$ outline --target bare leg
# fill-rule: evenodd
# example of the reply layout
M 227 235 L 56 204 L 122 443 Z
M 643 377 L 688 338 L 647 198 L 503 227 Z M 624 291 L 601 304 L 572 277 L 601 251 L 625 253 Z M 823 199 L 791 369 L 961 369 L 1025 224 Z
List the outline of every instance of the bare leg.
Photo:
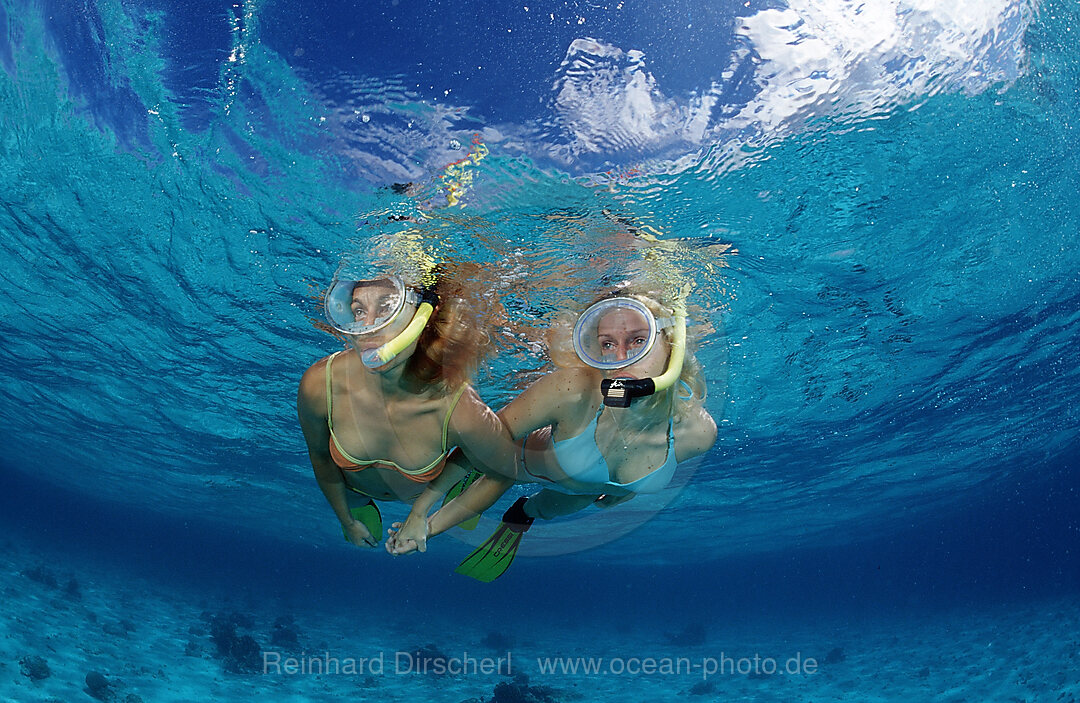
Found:
M 594 495 L 569 495 L 548 489 L 544 489 L 530 497 L 524 506 L 525 513 L 530 517 L 548 520 L 577 512 L 589 506 L 598 498 Z

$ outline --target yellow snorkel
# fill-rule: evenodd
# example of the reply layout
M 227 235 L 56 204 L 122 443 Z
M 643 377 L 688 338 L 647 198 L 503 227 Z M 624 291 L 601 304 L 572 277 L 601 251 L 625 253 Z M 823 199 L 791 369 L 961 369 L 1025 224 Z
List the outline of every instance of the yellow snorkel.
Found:
M 425 289 L 420 292 L 421 301 L 412 319 L 408 325 L 398 336 L 377 348 L 364 351 L 361 356 L 364 365 L 370 368 L 377 368 L 388 363 L 417 340 L 425 328 L 438 301 L 437 296 L 429 289 Z
M 685 304 L 681 299 L 676 302 L 674 314 L 675 322 L 672 335 L 670 356 L 667 368 L 663 374 L 653 380 L 655 391 L 667 390 L 681 377 L 685 357 L 686 337 L 686 313 Z

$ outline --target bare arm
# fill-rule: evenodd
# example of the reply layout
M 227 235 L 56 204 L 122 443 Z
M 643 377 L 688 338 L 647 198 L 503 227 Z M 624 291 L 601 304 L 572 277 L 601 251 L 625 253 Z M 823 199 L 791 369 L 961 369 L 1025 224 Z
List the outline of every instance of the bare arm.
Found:
M 498 475 L 506 471 L 510 476 L 502 478 L 506 488 L 513 484 L 514 458 L 514 442 L 502 421 L 481 399 L 470 386 L 462 394 L 450 418 L 449 431 L 450 443 L 458 446 L 450 456 L 443 472 L 415 501 L 404 523 L 394 523 L 387 549 L 391 554 L 407 554 L 414 551 L 427 552 L 429 533 L 428 514 L 438 499 L 474 467 L 485 474 Z M 463 506 L 472 503 L 461 503 L 462 495 L 449 502 L 458 505 L 445 516 L 461 513 L 462 517 L 453 523 L 445 524 L 443 531 L 468 519 L 476 513 L 465 513 Z M 474 489 L 472 485 L 465 492 Z
M 457 450 L 450 455 L 443 470 L 436 479 L 428 483 L 421 494 L 413 502 L 408 520 L 412 520 L 415 516 L 425 520 L 433 506 L 446 492 L 465 476 L 471 468 Z
M 706 453 L 715 443 L 717 436 L 717 426 L 711 415 L 701 406 L 696 412 L 692 413 L 676 427 L 676 459 L 680 462 L 684 462 Z
M 582 408 L 590 402 L 593 388 L 598 386 L 599 380 L 591 371 L 583 369 L 560 369 L 539 379 L 497 413 L 514 438 L 520 440 L 533 431 L 548 426 L 554 426 L 581 416 Z
M 450 424 L 451 443 L 457 446 L 464 458 L 457 460 L 464 465 L 470 465 L 485 474 L 494 474 L 514 478 L 515 443 L 507 427 L 499 416 L 486 405 L 470 386 L 462 395 L 451 417 Z
M 300 381 L 297 399 L 297 411 L 299 423 L 305 439 L 309 456 L 317 482 L 350 541 L 359 546 L 374 546 L 380 536 L 373 536 L 362 523 L 353 519 L 349 511 L 346 486 L 340 471 L 331 458 L 329 451 L 330 436 L 326 408 L 325 360 L 315 364 L 306 371 Z
M 515 440 L 522 439 L 534 430 L 561 422 L 566 418 L 581 415 L 581 406 L 589 401 L 589 384 L 594 381 L 588 371 L 571 369 L 557 371 L 538 380 L 501 410 L 497 416 L 505 425 L 506 429 Z M 491 471 L 482 470 L 485 475 L 435 514 L 430 521 L 431 535 L 438 534 L 490 508 L 517 479 L 517 456 L 519 444 L 513 441 L 508 448 L 510 452 L 502 452 L 497 466 Z
M 401 554 L 414 550 L 425 551 L 427 538 L 441 533 L 487 510 L 513 485 L 517 476 L 516 455 L 519 447 L 514 440 L 525 437 L 534 430 L 582 415 L 581 407 L 590 401 L 590 388 L 597 383 L 589 371 L 577 369 L 557 371 L 540 379 L 495 415 L 470 388 L 462 397 L 452 419 L 451 428 L 456 433 L 458 445 L 468 461 L 485 475 L 434 514 L 421 531 L 418 521 L 418 507 L 427 510 L 434 501 L 415 507 L 409 519 L 387 547 L 392 553 Z M 594 499 L 574 500 L 576 507 L 557 514 L 565 514 L 579 510 Z
M 468 387 L 462 394 L 450 417 L 449 440 L 458 447 L 450 456 L 443 471 L 413 503 L 408 517 L 404 523 L 394 523 L 386 549 L 394 555 L 415 551 L 425 552 L 429 532 L 428 513 L 437 501 L 474 466 L 484 473 L 496 475 L 500 472 L 513 472 L 514 443 L 502 421 L 479 397 L 472 387 Z M 446 526 L 444 530 L 471 517 L 473 512 Z M 507 487 L 513 483 L 512 479 L 508 479 Z
M 480 477 L 461 494 L 437 511 L 429 520 L 429 537 L 440 534 L 451 528 L 484 512 L 497 502 L 500 497 L 515 483 L 512 479 L 492 474 Z
M 482 475 L 462 493 L 437 511 L 429 520 L 414 510 L 405 523 L 394 523 L 390 538 L 386 545 L 387 551 L 395 555 L 402 555 L 416 551 L 425 552 L 427 540 L 487 510 L 515 483 L 512 479 L 494 474 Z

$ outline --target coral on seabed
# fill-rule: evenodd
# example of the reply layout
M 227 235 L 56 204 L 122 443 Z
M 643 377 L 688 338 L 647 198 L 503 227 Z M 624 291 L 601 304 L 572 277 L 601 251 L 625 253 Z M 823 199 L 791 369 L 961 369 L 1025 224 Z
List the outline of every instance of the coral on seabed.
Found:
M 85 691 L 92 697 L 100 701 L 108 702 L 113 700 L 115 694 L 112 683 L 101 673 L 97 671 L 89 671 L 85 677 Z
M 257 673 L 262 670 L 262 649 L 253 636 L 249 634 L 237 634 L 237 627 L 251 628 L 251 618 L 235 613 L 214 615 L 210 619 L 210 637 L 215 646 L 216 655 L 223 662 L 225 670 L 230 673 Z
M 558 703 L 554 689 L 546 686 L 529 686 L 527 675 L 517 674 L 512 681 L 501 682 L 494 687 L 494 697 L 490 699 L 485 703 Z
M 43 657 L 33 655 L 24 657 L 19 660 L 20 670 L 21 674 L 33 681 L 40 681 L 50 677 L 52 672 L 47 662 Z

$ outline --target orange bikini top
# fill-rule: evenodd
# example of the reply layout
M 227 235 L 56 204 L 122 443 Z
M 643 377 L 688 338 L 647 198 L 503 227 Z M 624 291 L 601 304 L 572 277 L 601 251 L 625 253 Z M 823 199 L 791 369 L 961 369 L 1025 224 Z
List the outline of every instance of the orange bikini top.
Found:
M 325 368 L 328 428 L 330 435 L 329 449 L 331 457 L 337 466 L 344 471 L 356 472 L 373 465 L 387 466 L 397 471 L 410 480 L 420 483 L 430 482 L 440 474 L 452 448 L 448 446 L 448 433 L 450 418 L 461 396 L 469 384 L 463 384 L 454 394 L 443 422 L 442 433 L 442 453 L 427 465 L 419 469 L 411 469 L 405 468 L 390 460 L 360 460 L 349 455 L 339 443 L 333 430 L 332 409 L 332 391 L 331 368 L 334 357 L 343 352 L 337 352 L 328 359 Z

